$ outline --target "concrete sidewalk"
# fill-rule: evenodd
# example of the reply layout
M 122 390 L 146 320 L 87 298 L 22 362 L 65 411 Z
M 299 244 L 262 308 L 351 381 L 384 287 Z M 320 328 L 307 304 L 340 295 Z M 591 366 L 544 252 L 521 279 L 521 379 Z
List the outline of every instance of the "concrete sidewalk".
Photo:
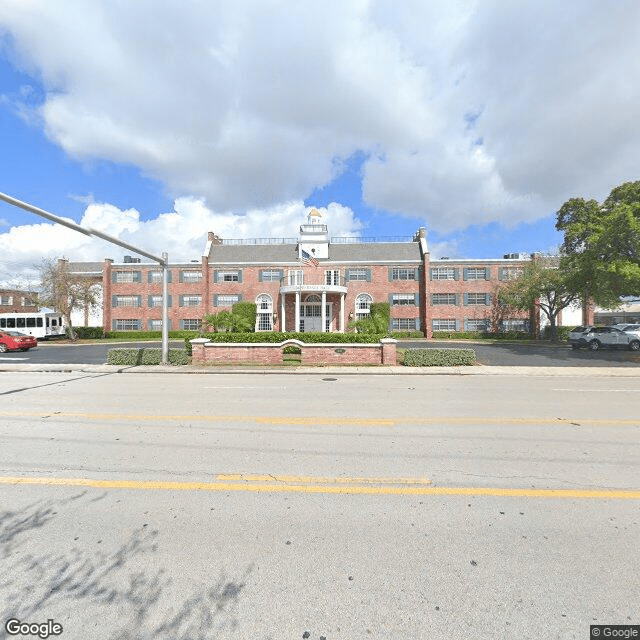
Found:
M 254 367 L 200 366 L 189 365 L 177 366 L 136 366 L 73 364 L 10 364 L 2 363 L 0 367 L 0 372 L 76 372 L 110 374 L 116 373 L 163 374 L 211 374 L 308 375 L 334 376 L 341 375 L 454 375 L 576 377 L 640 377 L 640 367 L 544 367 L 510 366 L 488 366 L 484 365 L 449 367 L 406 367 L 402 366 L 340 367 L 323 366 L 311 367 Z

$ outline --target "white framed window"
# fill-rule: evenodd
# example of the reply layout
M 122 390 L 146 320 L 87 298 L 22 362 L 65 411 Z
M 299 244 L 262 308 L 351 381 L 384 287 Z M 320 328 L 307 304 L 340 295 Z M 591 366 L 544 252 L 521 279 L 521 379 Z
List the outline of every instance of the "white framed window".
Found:
M 273 302 L 271 296 L 267 294 L 261 294 L 256 299 L 257 312 L 256 325 L 256 331 L 273 331 Z
M 416 280 L 416 268 L 396 268 L 391 268 L 391 280 Z
M 154 270 L 156 271 L 149 271 L 148 274 L 148 282 L 151 283 L 161 283 L 162 281 L 162 271 L 158 270 Z
M 371 270 L 367 269 L 353 268 L 348 270 L 348 277 L 349 281 L 371 281 Z
M 184 295 L 180 296 L 180 306 L 187 307 L 193 307 L 200 306 L 202 302 L 202 296 L 198 294 L 199 295 Z
M 398 294 L 392 294 L 391 302 L 392 306 L 406 306 L 408 305 L 415 306 L 416 302 L 416 293 L 400 293 Z
M 198 283 L 202 281 L 203 275 L 201 271 L 193 270 L 185 270 L 180 272 L 179 278 L 181 283 Z
M 453 267 L 432 267 L 430 272 L 432 280 L 456 280 L 456 269 Z
M 501 322 L 501 329 L 504 331 L 524 332 L 528 331 L 528 324 L 527 320 L 523 319 L 508 319 Z
M 118 331 L 136 331 L 141 329 L 141 320 L 137 319 L 117 319 L 113 321 L 113 330 Z
M 278 270 L 271 270 L 267 269 L 260 272 L 260 278 L 262 282 L 280 282 L 282 275 L 282 271 Z
M 486 305 L 487 297 L 486 293 L 466 293 L 465 296 L 465 304 L 470 305 Z
M 325 270 L 325 285 L 340 285 L 340 270 Z
M 486 268 L 466 268 L 464 271 L 464 280 L 485 280 L 487 273 Z
M 153 296 L 149 296 L 149 307 L 161 307 L 162 305 L 162 296 L 160 295 L 151 295 Z
M 199 330 L 202 326 L 202 319 L 182 319 L 180 322 L 182 329 L 187 330 Z
M 400 330 L 398 331 L 407 330 L 416 330 L 418 327 L 418 318 L 392 318 L 391 322 L 392 326 L 392 330 Z
M 523 267 L 504 267 L 500 269 L 499 276 L 501 280 L 509 281 L 514 280 L 518 278 L 522 275 L 523 271 Z
M 231 270 L 229 271 L 220 271 L 216 272 L 216 282 L 220 283 L 227 282 L 241 282 L 241 272 L 238 270 Z
M 133 295 L 114 295 L 112 307 L 141 307 L 141 296 Z
M 289 286 L 301 285 L 304 284 L 304 274 L 303 270 L 288 270 L 288 282 Z
M 137 271 L 114 271 L 112 275 L 112 281 L 117 284 L 122 284 L 129 283 L 140 282 L 141 280 L 140 276 L 141 272 Z
M 4 295 L 6 296 L 0 296 L 0 305 L 7 306 L 12 305 L 13 303 L 13 298 L 12 296 L 8 296 Z
M 456 319 L 432 319 L 432 327 L 433 331 L 457 331 Z
M 241 298 L 239 294 L 229 294 L 225 295 L 218 295 L 214 296 L 214 306 L 219 307 L 231 307 L 236 303 L 240 302 Z
M 474 318 L 472 319 L 467 319 L 465 322 L 465 329 L 468 331 L 485 331 L 489 329 L 489 319 L 478 319 Z
M 373 300 L 372 296 L 363 292 L 356 297 L 355 306 L 355 316 L 356 320 L 360 320 L 365 319 L 370 317 L 370 307 Z
M 151 319 L 153 320 L 149 320 L 149 324 L 148 327 L 150 331 L 160 331 L 162 328 L 162 319 Z
M 456 305 L 456 293 L 434 293 L 431 297 L 432 305 L 436 306 L 439 305 Z

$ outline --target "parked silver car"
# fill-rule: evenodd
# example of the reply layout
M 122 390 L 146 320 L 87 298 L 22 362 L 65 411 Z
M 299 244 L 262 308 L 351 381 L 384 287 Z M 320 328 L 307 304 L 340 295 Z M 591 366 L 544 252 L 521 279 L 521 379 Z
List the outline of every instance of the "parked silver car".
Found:
M 577 349 L 581 347 L 586 347 L 591 350 L 595 351 L 603 347 L 616 348 L 627 348 L 633 351 L 640 351 L 640 335 L 629 331 L 623 331 L 615 327 L 580 326 L 573 329 L 568 335 L 568 341 L 573 349 Z

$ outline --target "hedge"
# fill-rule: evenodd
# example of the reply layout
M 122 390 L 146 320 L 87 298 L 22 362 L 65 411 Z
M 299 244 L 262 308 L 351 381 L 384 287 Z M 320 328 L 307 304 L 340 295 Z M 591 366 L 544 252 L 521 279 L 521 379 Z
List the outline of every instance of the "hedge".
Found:
M 475 364 L 476 358 L 475 352 L 471 349 L 407 349 L 404 354 L 403 366 L 410 366 L 414 367 L 425 366 L 450 366 L 471 365 Z
M 105 338 L 124 338 L 134 340 L 146 341 L 147 340 L 160 340 L 162 336 L 162 331 L 107 331 L 103 333 Z M 187 330 L 178 330 L 174 331 L 169 331 L 169 339 L 183 339 L 187 338 L 191 339 L 199 337 L 199 331 Z
M 459 339 L 472 339 L 479 340 L 488 339 L 511 340 L 534 339 L 530 333 L 524 332 L 507 331 L 503 332 L 469 331 L 434 331 L 432 335 L 433 339 L 450 339 L 454 340 Z
M 423 338 L 425 337 L 423 331 L 414 330 L 409 331 L 395 331 L 391 332 L 391 337 L 395 339 L 404 339 Z
M 84 339 L 100 339 L 104 338 L 105 334 L 103 327 L 74 327 L 77 338 Z
M 298 333 L 294 332 L 274 332 L 240 333 L 223 332 L 219 333 L 205 333 L 203 336 L 212 342 L 256 343 L 278 343 L 288 339 L 295 339 L 305 343 L 377 343 L 386 336 L 382 334 L 331 333 L 315 332 Z
M 157 365 L 161 364 L 162 354 L 162 350 L 155 348 L 142 348 L 138 349 L 108 349 L 107 363 L 111 365 L 129 366 L 150 365 Z M 171 365 L 184 365 L 189 364 L 190 360 L 185 350 L 178 349 L 169 349 L 168 354 L 168 360 Z

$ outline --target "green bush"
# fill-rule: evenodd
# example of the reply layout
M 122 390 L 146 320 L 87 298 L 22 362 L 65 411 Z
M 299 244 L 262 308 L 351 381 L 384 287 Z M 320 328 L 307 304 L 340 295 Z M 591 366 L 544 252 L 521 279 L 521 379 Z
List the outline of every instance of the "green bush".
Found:
M 475 352 L 471 349 L 439 349 L 407 349 L 404 354 L 404 366 L 420 367 L 421 366 L 450 366 L 473 365 L 476 360 Z
M 260 343 L 278 343 L 288 339 L 296 339 L 305 343 L 376 343 L 386 336 L 379 334 L 330 333 L 316 332 L 299 333 L 291 332 L 269 332 L 247 333 L 237 333 L 225 332 L 223 333 L 207 333 L 203 336 L 212 342 Z
M 254 332 L 255 328 L 257 311 L 257 307 L 256 303 L 244 301 L 236 303 L 232 306 L 232 314 L 234 319 L 234 323 L 233 327 L 235 332 Z
M 127 366 L 152 365 L 160 365 L 162 358 L 162 350 L 157 348 L 145 349 L 109 349 L 108 354 L 107 363 L 112 365 Z M 182 365 L 189 364 L 190 359 L 185 350 L 177 349 L 169 349 L 168 354 L 168 360 L 171 365 Z
M 77 337 L 81 339 L 100 339 L 104 338 L 105 333 L 102 327 L 74 327 L 75 332 Z
M 124 338 L 135 341 L 160 340 L 162 336 L 162 331 L 108 331 L 104 333 L 104 337 L 109 339 L 120 338 Z M 199 332 L 191 330 L 178 330 L 174 331 L 169 331 L 169 339 L 183 339 L 188 338 L 190 339 L 199 337 Z
M 502 340 L 513 340 L 532 339 L 532 335 L 526 332 L 517 332 L 513 331 L 499 332 L 477 331 L 437 331 L 432 334 L 432 339 L 439 339 L 462 340 L 466 339 L 483 340 L 493 339 Z
M 573 329 L 573 325 L 571 326 L 557 326 L 556 329 L 557 336 L 557 340 L 561 342 L 565 342 L 568 340 L 568 336 L 569 332 Z M 543 334 L 543 338 L 547 340 L 551 339 L 549 326 L 545 326 Z
M 404 339 L 421 338 L 425 337 L 423 331 L 412 330 L 414 331 L 395 331 L 391 333 L 391 337 L 395 339 Z

